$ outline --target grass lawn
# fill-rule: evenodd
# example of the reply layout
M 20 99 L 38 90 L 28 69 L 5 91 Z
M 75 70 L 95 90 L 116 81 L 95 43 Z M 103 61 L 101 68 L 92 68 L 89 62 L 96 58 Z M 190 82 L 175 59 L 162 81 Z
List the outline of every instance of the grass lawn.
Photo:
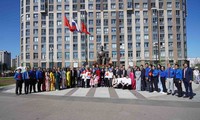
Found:
M 0 77 L 0 86 L 3 86 L 10 85 L 15 83 L 15 81 L 13 77 Z

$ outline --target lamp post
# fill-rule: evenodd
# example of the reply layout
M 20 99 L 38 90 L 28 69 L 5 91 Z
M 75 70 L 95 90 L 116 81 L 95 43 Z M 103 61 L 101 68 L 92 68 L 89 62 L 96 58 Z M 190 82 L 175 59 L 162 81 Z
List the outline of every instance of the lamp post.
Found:
M 2 52 L 1 54 L 1 74 L 2 72 L 3 65 L 2 58 Z
M 160 60 L 160 28 L 159 15 L 159 11 L 157 8 L 157 34 L 158 34 L 157 38 L 158 36 L 157 41 L 157 45 L 156 49 L 157 47 L 156 52 L 156 66 L 158 63 L 157 58 L 158 57 L 159 62 Z M 157 56 L 157 55 L 158 55 L 159 56 Z
M 158 42 L 156 42 L 155 41 L 154 46 L 156 49 L 156 54 L 155 52 L 156 56 L 156 67 L 158 63 Z
M 52 64 L 51 67 L 53 70 L 53 47 L 51 47 L 50 50 L 52 54 L 52 58 L 51 56 L 52 60 Z

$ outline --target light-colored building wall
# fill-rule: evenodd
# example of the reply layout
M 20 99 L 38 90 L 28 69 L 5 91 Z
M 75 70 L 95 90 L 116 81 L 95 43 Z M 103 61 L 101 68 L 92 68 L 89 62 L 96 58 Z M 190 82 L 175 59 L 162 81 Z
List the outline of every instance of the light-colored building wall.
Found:
M 185 22 L 187 13 L 186 8 L 186 0 L 162 0 L 164 1 L 156 0 L 76 0 L 51 0 L 37 1 L 21 0 L 21 38 L 20 36 L 21 44 L 21 65 L 38 67 L 40 66 L 50 68 L 54 66 L 59 67 L 73 67 L 75 63 L 81 66 L 85 61 L 86 50 L 85 41 L 87 39 L 87 56 L 90 65 L 96 62 L 97 53 L 101 44 L 103 45 L 105 50 L 111 58 L 113 65 L 118 65 L 116 66 L 124 65 L 128 68 L 128 65 L 138 65 L 143 64 L 146 62 L 155 63 L 159 62 L 165 66 L 168 62 L 172 63 L 176 62 L 181 64 L 187 57 L 186 26 Z M 71 32 L 64 26 L 63 21 L 64 15 L 68 18 L 71 24 L 72 18 L 78 23 L 79 27 L 81 27 L 81 22 L 87 23 L 87 28 L 91 35 L 87 35 L 79 33 Z M 36 41 L 35 38 L 39 38 Z

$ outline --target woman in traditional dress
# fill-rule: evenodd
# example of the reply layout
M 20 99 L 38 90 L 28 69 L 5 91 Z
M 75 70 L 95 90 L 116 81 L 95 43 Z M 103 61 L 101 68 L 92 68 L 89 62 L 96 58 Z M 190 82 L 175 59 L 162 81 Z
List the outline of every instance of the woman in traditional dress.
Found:
M 131 69 L 129 76 L 131 78 L 131 82 L 132 88 L 134 91 L 136 87 L 136 83 L 133 69 Z

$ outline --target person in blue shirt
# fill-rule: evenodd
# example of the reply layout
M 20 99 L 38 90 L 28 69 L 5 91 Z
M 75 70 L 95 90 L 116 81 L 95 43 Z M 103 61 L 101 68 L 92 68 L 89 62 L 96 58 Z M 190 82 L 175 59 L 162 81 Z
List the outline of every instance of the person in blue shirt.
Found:
M 153 64 L 152 69 L 152 81 L 151 82 L 153 83 L 154 87 L 152 86 L 153 89 L 151 90 L 155 92 L 156 90 L 158 93 L 158 76 L 159 72 Z
M 38 84 L 37 83 L 38 92 L 41 92 L 41 85 L 43 81 L 43 76 L 40 66 L 36 72 L 36 77 Z
M 166 81 L 168 86 L 167 87 L 167 95 L 171 95 L 170 94 L 174 95 L 174 74 L 175 74 L 174 70 L 171 66 L 169 62 L 168 65 L 168 67 L 166 71 Z
M 166 87 L 166 83 L 165 85 L 166 81 L 166 73 L 165 68 L 166 67 L 162 66 L 160 72 L 160 77 L 162 85 L 163 91 L 161 91 L 161 93 L 166 94 L 167 90 Z
M 14 76 L 14 78 L 16 81 L 16 90 L 15 91 L 16 95 L 22 94 L 22 82 L 23 84 L 22 76 L 21 69 L 18 69 Z
M 178 64 L 175 64 L 175 74 L 174 78 L 175 86 L 177 87 L 178 93 L 178 97 L 182 97 L 182 70 L 180 69 Z
M 26 66 L 24 73 L 23 71 L 23 75 L 21 76 L 23 76 L 24 86 L 24 90 L 25 94 L 28 94 L 29 88 L 30 78 L 30 74 L 27 67 Z
M 148 63 L 145 63 L 145 84 L 146 82 L 145 87 L 148 92 L 150 89 L 150 83 L 149 76 L 150 68 Z

